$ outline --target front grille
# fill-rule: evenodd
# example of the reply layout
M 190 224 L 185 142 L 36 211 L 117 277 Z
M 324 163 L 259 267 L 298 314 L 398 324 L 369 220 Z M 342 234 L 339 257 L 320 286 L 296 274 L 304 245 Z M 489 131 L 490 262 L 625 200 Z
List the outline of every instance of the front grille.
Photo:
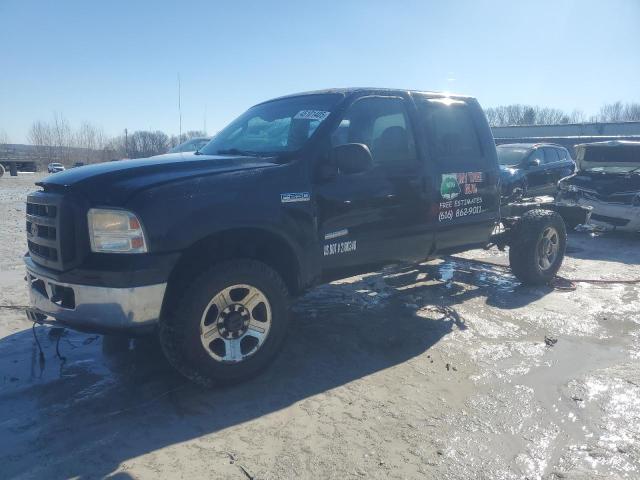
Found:
M 57 215 L 57 207 L 53 205 L 47 205 L 32 203 L 27 203 L 27 214 L 42 217 L 51 218 L 55 218 Z
M 26 220 L 27 243 L 29 252 L 34 261 L 44 266 L 58 270 L 63 270 L 70 265 L 76 255 L 76 248 L 74 212 L 69 203 L 65 201 L 63 195 L 44 192 L 35 192 L 27 197 Z
M 58 250 L 55 248 L 42 245 L 36 243 L 32 241 L 28 240 L 28 247 L 30 252 L 35 255 L 54 262 L 58 262 Z

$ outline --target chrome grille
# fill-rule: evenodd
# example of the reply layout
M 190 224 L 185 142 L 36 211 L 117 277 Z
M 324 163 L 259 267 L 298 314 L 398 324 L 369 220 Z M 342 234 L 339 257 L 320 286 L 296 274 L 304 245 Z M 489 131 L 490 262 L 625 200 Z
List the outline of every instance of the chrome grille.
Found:
M 46 267 L 61 270 L 65 269 L 65 263 L 73 258 L 75 246 L 73 220 L 69 211 L 65 216 L 65 209 L 62 195 L 58 194 L 42 192 L 34 192 L 27 197 L 26 218 L 27 243 L 29 252 L 34 261 Z

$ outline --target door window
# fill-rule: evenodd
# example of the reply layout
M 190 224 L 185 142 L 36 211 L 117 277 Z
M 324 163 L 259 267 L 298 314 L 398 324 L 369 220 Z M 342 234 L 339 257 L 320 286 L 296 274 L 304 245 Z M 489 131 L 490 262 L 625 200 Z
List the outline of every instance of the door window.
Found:
M 545 148 L 545 157 L 546 163 L 555 163 L 560 161 L 560 159 L 558 155 L 558 150 L 554 148 Z
M 571 159 L 570 155 L 566 149 L 559 149 L 558 151 L 560 158 L 561 161 L 566 161 Z
M 435 160 L 445 166 L 448 171 L 463 171 L 471 164 L 478 165 L 478 160 L 483 158 L 483 152 L 470 109 L 464 101 L 444 99 L 423 99 L 418 102 L 418 109 L 425 129 L 431 155 Z
M 348 143 L 361 143 L 367 145 L 371 152 L 374 165 L 385 166 L 414 162 L 417 158 L 414 138 L 408 116 L 402 99 L 394 97 L 365 97 L 358 100 L 351 105 L 331 137 L 332 147 Z
M 529 158 L 531 160 L 539 159 L 540 165 L 544 165 L 546 160 L 545 161 L 545 156 L 544 149 L 540 148 L 538 148 L 532 152 Z

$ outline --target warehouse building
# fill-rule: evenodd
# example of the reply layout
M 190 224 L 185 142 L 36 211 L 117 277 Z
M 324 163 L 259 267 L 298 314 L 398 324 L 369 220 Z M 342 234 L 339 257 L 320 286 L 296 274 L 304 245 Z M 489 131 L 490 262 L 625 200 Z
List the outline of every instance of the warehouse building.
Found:
M 528 143 L 549 142 L 562 145 L 573 151 L 573 147 L 578 144 L 592 142 L 612 140 L 635 140 L 640 141 L 640 121 L 631 121 L 627 122 L 559 124 L 555 125 L 534 125 L 493 127 L 492 129 L 496 144 L 515 143 Z

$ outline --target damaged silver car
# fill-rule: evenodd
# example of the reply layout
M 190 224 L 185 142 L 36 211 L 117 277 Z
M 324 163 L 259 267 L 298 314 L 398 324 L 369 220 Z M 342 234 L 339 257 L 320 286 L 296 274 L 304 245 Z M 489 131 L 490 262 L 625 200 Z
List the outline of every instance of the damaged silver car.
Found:
M 607 230 L 616 230 L 634 232 L 640 232 L 640 141 L 610 141 L 582 144 L 575 146 L 578 172 L 561 180 L 558 184 L 557 200 L 560 204 L 592 207 L 590 223 Z

